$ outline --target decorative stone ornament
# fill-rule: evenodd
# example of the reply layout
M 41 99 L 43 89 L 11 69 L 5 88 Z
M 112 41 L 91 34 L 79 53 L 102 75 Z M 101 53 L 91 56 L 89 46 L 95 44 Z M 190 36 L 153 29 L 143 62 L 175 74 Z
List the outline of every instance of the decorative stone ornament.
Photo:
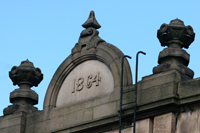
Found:
M 43 74 L 42 74 L 40 69 L 34 67 L 32 62 L 31 62 L 27 59 L 26 61 L 22 61 L 19 67 L 16 66 L 12 67 L 11 71 L 9 72 L 9 76 L 13 82 L 13 85 L 17 85 L 19 86 L 23 84 L 27 84 L 31 86 L 29 87 L 35 86 L 37 87 L 40 82 L 41 82 L 43 78 Z
M 10 93 L 10 102 L 14 104 L 4 109 L 4 115 L 13 114 L 11 113 L 23 111 L 24 112 L 30 112 L 37 111 L 37 107 L 36 109 L 33 105 L 38 104 L 38 94 L 34 91 L 30 89 L 33 86 L 38 86 L 38 84 L 42 81 L 43 77 L 43 74 L 42 74 L 40 69 L 33 66 L 33 63 L 28 60 L 24 61 L 22 61 L 19 67 L 16 66 L 12 67 L 11 71 L 9 72 L 9 76 L 13 82 L 13 85 L 17 85 L 21 88 L 17 89 L 14 90 L 14 91 Z
M 97 21 L 95 17 L 94 11 L 91 11 L 89 16 L 87 20 L 82 26 L 85 28 L 94 27 L 92 28 L 99 29 L 101 27 L 99 23 Z
M 98 36 L 99 32 L 96 30 L 101 27 L 95 18 L 94 11 L 91 11 L 89 17 L 86 22 L 82 25 L 85 29 L 81 32 L 78 43 L 76 43 L 72 50 L 70 55 L 66 58 L 58 68 L 55 73 L 50 83 L 45 97 L 44 106 L 44 111 L 56 110 L 60 108 L 71 107 L 75 105 L 77 106 L 82 105 L 86 105 L 93 101 L 103 101 L 99 99 L 104 99 L 103 102 L 110 103 L 116 98 L 115 95 L 120 92 L 119 88 L 121 79 L 121 60 L 124 55 L 120 50 L 111 44 L 107 43 Z M 125 58 L 124 67 L 124 85 L 132 85 L 132 75 L 128 61 Z M 94 115 L 94 119 L 101 116 L 100 110 Z M 95 102 L 94 106 L 100 105 L 99 102 Z M 116 111 L 114 106 L 111 110 Z M 102 115 L 106 115 L 105 111 Z M 92 116 L 93 114 L 89 115 Z
M 161 46 L 175 47 L 178 48 L 188 48 L 190 44 L 194 41 L 195 33 L 193 32 L 193 28 L 190 26 L 185 26 L 183 21 L 182 21 L 179 19 L 174 19 L 176 20 L 172 20 L 169 25 L 165 24 L 165 23 L 161 25 L 161 26 L 157 33 L 157 36 L 161 44 Z
M 154 66 L 153 72 L 154 74 L 174 69 L 178 70 L 183 75 L 183 80 L 189 79 L 193 78 L 194 74 L 194 72 L 190 69 L 187 67 L 189 63 L 190 55 L 184 50 L 181 48 L 188 48 L 190 44 L 194 41 L 195 33 L 193 32 L 193 28 L 190 26 L 185 26 L 183 22 L 184 21 L 182 21 L 178 19 L 174 19 L 176 20 L 172 20 L 169 25 L 163 23 L 157 33 L 157 36 L 161 44 L 161 46 L 167 46 L 169 47 L 160 52 L 158 59 L 158 63 L 161 64 L 155 67 Z
M 100 33 L 95 29 L 99 29 L 101 27 L 97 21 L 95 17 L 94 11 L 91 11 L 89 16 L 87 20 L 82 26 L 86 29 L 81 32 L 80 37 L 78 43 L 77 42 L 75 46 L 72 50 L 72 54 L 74 54 L 78 52 L 81 52 L 82 48 L 86 47 L 87 50 L 92 48 L 96 48 L 99 43 L 104 42 L 105 42 L 105 41 L 101 39 L 98 35 Z

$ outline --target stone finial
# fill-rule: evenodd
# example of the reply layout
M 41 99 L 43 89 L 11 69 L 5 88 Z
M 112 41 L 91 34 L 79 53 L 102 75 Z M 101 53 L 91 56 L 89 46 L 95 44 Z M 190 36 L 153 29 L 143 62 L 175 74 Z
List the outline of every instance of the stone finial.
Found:
M 13 82 L 13 85 L 17 85 L 21 88 L 17 89 L 14 90 L 14 91 L 10 93 L 10 102 L 14 104 L 4 109 L 4 115 L 12 114 L 13 113 L 22 111 L 25 112 L 30 112 L 37 111 L 37 107 L 36 109 L 33 105 L 38 104 L 38 94 L 34 91 L 30 89 L 33 86 L 38 86 L 38 84 L 42 81 L 43 77 L 43 74 L 42 74 L 40 69 L 34 67 L 33 63 L 28 60 L 24 61 L 22 61 L 19 67 L 16 66 L 12 67 L 11 71 L 9 72 L 9 76 Z
M 194 41 L 195 33 L 193 32 L 193 28 L 190 26 L 185 26 L 183 21 L 182 21 L 179 19 L 174 19 L 176 20 L 172 20 L 169 25 L 165 24 L 165 23 L 161 25 L 160 29 L 157 32 L 157 36 L 161 44 L 161 46 L 175 47 L 180 48 L 188 48 L 190 44 Z
M 96 49 L 96 48 L 99 44 L 100 43 L 105 41 L 103 40 L 98 36 L 99 32 L 96 30 L 99 29 L 101 27 L 97 21 L 95 17 L 94 11 L 91 11 L 89 16 L 87 20 L 82 26 L 86 29 L 81 32 L 80 37 L 78 43 L 77 42 L 75 46 L 72 50 L 72 55 L 76 53 L 81 53 L 82 50 L 85 46 L 87 51 L 93 48 Z
M 32 62 L 31 62 L 27 59 L 26 61 L 22 61 L 19 67 L 14 66 L 9 73 L 9 77 L 10 77 L 13 83 L 13 85 L 17 85 L 19 86 L 23 84 L 26 84 L 31 86 L 29 87 L 35 86 L 37 87 L 40 82 L 41 82 L 43 78 L 43 74 L 42 74 L 40 69 L 39 68 L 35 68 Z
M 90 11 L 90 14 L 87 20 L 82 26 L 85 28 L 94 27 L 92 28 L 99 29 L 101 27 L 99 23 L 97 21 L 95 17 L 95 15 L 94 11 Z
M 195 33 L 193 32 L 193 28 L 190 26 L 185 26 L 183 21 L 182 21 L 179 19 L 174 19 L 176 20 L 172 20 L 169 25 L 164 23 L 165 24 L 162 24 L 160 28 L 157 32 L 157 36 L 161 44 L 161 46 L 168 46 L 168 48 L 166 48 L 162 51 L 160 52 L 158 60 L 159 65 L 155 67 L 154 66 L 153 72 L 154 74 L 174 69 L 178 70 L 185 78 L 185 79 L 189 79 L 193 78 L 194 74 L 194 72 L 190 69 L 187 67 L 189 63 L 190 55 L 184 50 L 181 48 L 188 48 L 190 44 L 194 41 Z

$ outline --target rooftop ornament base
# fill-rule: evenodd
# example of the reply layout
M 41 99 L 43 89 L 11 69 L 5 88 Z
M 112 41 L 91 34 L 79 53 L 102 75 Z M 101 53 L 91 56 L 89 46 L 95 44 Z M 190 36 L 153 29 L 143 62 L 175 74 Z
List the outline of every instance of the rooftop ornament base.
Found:
M 194 72 L 190 69 L 187 67 L 189 63 L 190 55 L 184 50 L 181 48 L 189 48 L 190 44 L 194 41 L 195 34 L 192 27 L 190 26 L 185 26 L 183 21 L 179 19 L 175 19 L 170 22 L 170 24 L 162 24 L 160 28 L 157 32 L 157 37 L 159 40 L 161 44 L 161 46 L 166 46 L 169 48 L 166 48 L 162 51 L 161 51 L 159 55 L 158 60 L 159 65 L 153 68 L 153 74 L 154 74 L 170 70 L 175 69 L 177 70 L 183 75 L 184 79 L 192 79 L 194 75 Z
M 17 85 L 21 88 L 16 89 L 12 92 L 10 94 L 10 102 L 14 104 L 4 109 L 4 115 L 12 114 L 13 113 L 22 111 L 25 112 L 30 112 L 37 111 L 37 107 L 36 109 L 33 105 L 38 104 L 38 94 L 34 91 L 30 89 L 33 86 L 38 86 L 38 84 L 42 81 L 43 77 L 43 74 L 42 74 L 40 69 L 34 67 L 33 63 L 28 60 L 24 61 L 22 61 L 19 67 L 16 66 L 12 67 L 11 71 L 9 72 L 9 76 L 11 79 L 13 83 L 13 85 Z

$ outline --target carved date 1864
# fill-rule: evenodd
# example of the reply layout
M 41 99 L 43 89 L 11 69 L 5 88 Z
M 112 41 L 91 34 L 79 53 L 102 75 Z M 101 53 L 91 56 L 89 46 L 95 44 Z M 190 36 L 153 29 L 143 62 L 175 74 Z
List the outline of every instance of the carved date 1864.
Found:
M 89 75 L 85 81 L 84 78 L 81 77 L 77 79 L 74 79 L 74 86 L 72 92 L 73 93 L 75 93 L 75 91 L 81 91 L 84 87 L 85 85 L 89 90 L 93 84 L 94 82 L 96 86 L 99 86 L 99 82 L 101 81 L 100 73 L 98 72 L 97 74 L 93 76 L 92 74 Z

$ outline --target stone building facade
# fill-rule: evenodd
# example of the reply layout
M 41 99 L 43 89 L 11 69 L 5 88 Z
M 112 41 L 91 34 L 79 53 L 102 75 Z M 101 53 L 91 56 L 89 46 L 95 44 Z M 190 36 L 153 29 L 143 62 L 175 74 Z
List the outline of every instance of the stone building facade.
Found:
M 18 85 L 19 88 L 10 93 L 10 101 L 12 104 L 4 109 L 4 116 L 0 116 L 0 133 L 119 133 L 119 127 L 120 88 L 121 82 L 121 60 L 124 55 L 119 49 L 100 38 L 97 29 L 101 27 L 98 23 L 96 19 L 93 11 L 91 11 L 88 20 L 82 26 L 86 29 L 81 32 L 78 43 L 72 49 L 71 53 L 62 63 L 58 68 L 53 77 L 46 92 L 43 107 L 41 111 L 33 106 L 38 103 L 38 94 L 31 89 L 32 86 L 36 86 L 42 81 L 43 77 L 42 71 L 38 68 L 34 67 L 33 63 L 27 60 L 22 62 L 20 66 L 14 66 L 9 73 L 9 75 L 14 85 Z M 158 60 L 159 65 L 153 68 L 153 74 L 142 78 L 138 83 L 136 126 L 136 133 L 200 133 L 200 110 L 199 106 L 200 98 L 200 78 L 193 79 L 194 72 L 187 67 L 189 63 L 190 56 L 183 48 L 188 48 L 190 44 L 194 41 L 195 34 L 191 26 L 185 26 L 182 20 L 176 19 L 167 24 L 162 24 L 157 33 L 157 36 L 162 46 L 168 46 L 164 50 L 160 52 Z M 136 87 L 132 82 L 132 75 L 128 61 L 125 58 L 124 65 L 124 72 L 123 79 L 124 91 L 128 91 Z M 134 107 L 132 103 L 123 107 L 123 114 L 129 116 L 122 119 L 122 127 L 133 126 L 133 117 Z M 135 97 L 134 92 L 123 94 L 123 102 L 133 102 Z M 122 129 L 122 133 L 133 133 L 133 127 Z

